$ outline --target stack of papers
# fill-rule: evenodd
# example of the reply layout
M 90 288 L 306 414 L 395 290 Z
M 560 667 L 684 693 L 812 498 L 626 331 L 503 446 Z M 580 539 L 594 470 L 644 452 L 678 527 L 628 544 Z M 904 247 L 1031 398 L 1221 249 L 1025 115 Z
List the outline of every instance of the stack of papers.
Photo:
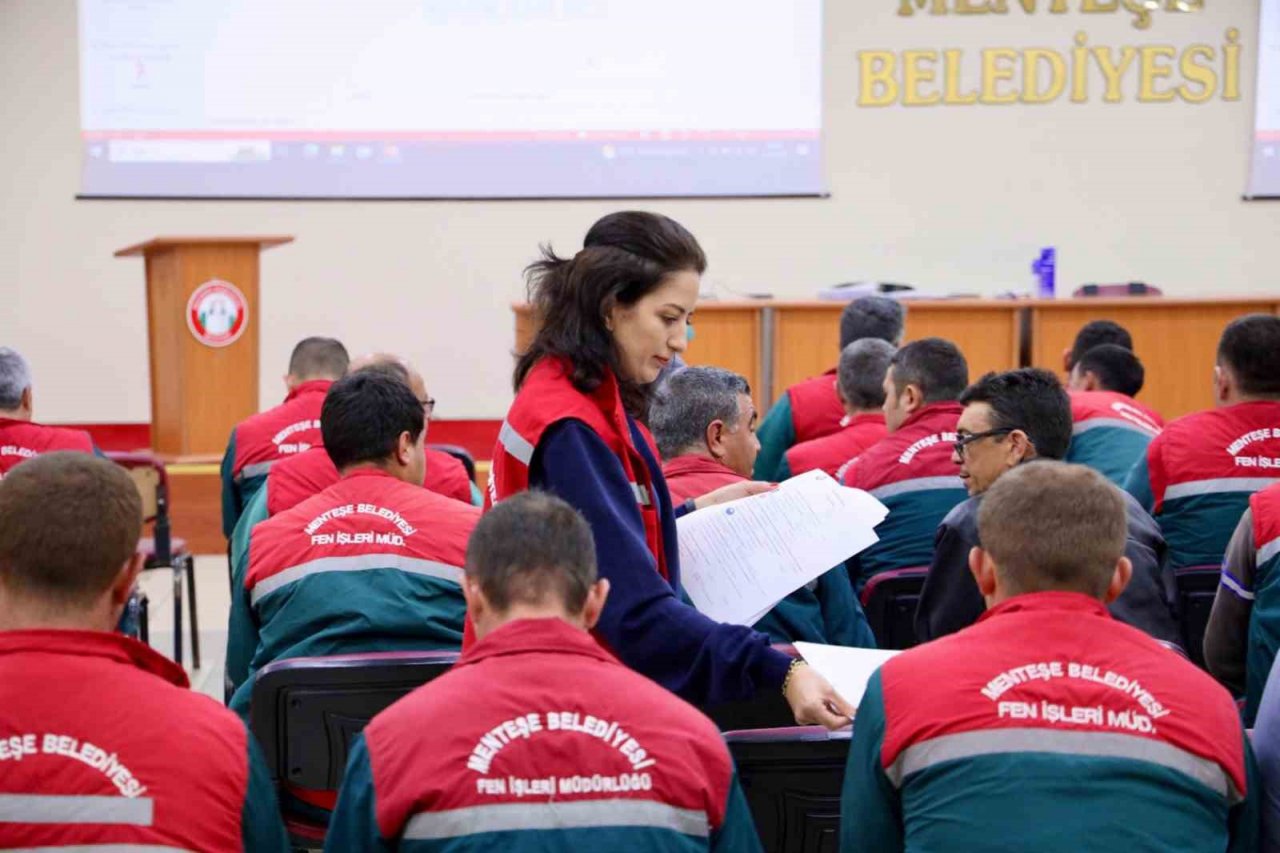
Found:
M 869 679 L 884 662 L 900 652 L 893 650 L 862 649 L 803 642 L 795 642 L 795 648 L 809 665 L 827 680 L 841 697 L 855 707 L 860 705 Z
M 874 528 L 889 514 L 886 507 L 866 492 L 841 486 L 823 471 L 813 471 L 790 479 L 772 491 L 690 513 L 677 520 L 682 585 L 697 609 L 719 622 L 753 625 L 786 596 L 878 541 Z

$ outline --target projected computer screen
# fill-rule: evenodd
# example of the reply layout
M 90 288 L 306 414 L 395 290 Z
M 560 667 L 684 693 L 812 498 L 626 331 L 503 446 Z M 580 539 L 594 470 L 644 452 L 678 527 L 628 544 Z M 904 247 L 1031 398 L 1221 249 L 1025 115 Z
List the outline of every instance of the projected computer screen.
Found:
M 805 195 L 824 192 L 821 141 L 821 0 L 332 0 L 79 0 L 83 196 L 450 198 Z
M 1280 0 L 1262 0 L 1258 61 L 1258 79 L 1254 145 L 1249 195 L 1256 197 L 1280 197 Z

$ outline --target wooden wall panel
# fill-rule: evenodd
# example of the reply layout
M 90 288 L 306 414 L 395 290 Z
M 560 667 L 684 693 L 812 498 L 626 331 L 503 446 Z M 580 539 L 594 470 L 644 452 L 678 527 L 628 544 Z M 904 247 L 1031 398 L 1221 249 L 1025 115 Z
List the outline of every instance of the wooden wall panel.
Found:
M 977 300 L 907 302 L 905 341 L 909 342 L 926 337 L 941 337 L 952 341 L 961 348 L 969 362 L 971 378 L 990 370 L 1005 370 L 1018 366 L 1020 304 L 1013 301 Z M 775 308 L 774 389 L 775 397 L 792 384 L 830 369 L 837 363 L 839 351 L 839 319 L 844 306 L 838 303 L 777 303 Z
M 1278 313 L 1280 299 L 1192 300 L 1135 298 L 1127 299 L 1065 300 L 1038 300 L 1032 303 L 1031 346 L 1032 364 L 1061 373 L 1063 369 L 1063 352 L 1070 347 L 1079 329 L 1088 322 L 1101 319 L 1113 320 L 1128 329 L 1133 337 L 1135 350 L 1146 369 L 1146 384 L 1139 398 L 1168 419 L 1213 406 L 1212 379 L 1218 341 L 1224 328 L 1233 318 L 1250 313 Z

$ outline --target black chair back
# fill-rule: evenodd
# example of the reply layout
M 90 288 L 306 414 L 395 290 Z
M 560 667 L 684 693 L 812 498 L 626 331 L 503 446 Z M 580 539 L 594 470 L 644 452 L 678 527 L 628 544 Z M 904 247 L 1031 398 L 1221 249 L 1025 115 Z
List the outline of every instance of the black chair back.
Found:
M 1178 613 L 1186 653 L 1197 666 L 1204 668 L 1203 640 L 1213 603 L 1219 584 L 1220 566 L 1197 566 L 1175 569 L 1175 576 L 1178 595 Z
M 352 739 L 362 731 L 372 717 L 419 686 L 446 672 L 459 657 L 456 651 L 378 653 L 280 660 L 257 672 L 251 702 L 251 728 L 263 748 L 270 773 L 275 782 L 313 790 L 335 790 L 340 787 Z
M 461 461 L 465 468 L 468 476 L 474 484 L 476 481 L 476 463 L 469 451 L 462 447 L 457 445 L 428 443 L 427 446 L 433 449 L 450 455 Z
M 918 601 L 928 572 L 927 567 L 914 567 L 887 571 L 871 577 L 864 586 L 861 593 L 863 608 L 876 639 L 879 648 L 897 650 L 910 648 L 917 644 L 914 623 Z
M 837 853 L 839 846 L 840 798 L 851 737 L 850 731 L 830 732 L 820 727 L 794 727 L 783 729 L 731 732 L 724 735 L 731 753 L 764 850 L 768 853 Z

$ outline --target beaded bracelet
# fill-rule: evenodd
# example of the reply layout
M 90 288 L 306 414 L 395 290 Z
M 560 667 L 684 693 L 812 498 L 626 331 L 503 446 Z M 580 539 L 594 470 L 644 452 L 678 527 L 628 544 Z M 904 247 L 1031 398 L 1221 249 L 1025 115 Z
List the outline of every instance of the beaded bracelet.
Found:
M 799 667 L 803 666 L 806 662 L 801 659 L 796 659 L 791 662 L 783 681 L 781 691 L 785 698 L 787 690 L 794 674 Z

